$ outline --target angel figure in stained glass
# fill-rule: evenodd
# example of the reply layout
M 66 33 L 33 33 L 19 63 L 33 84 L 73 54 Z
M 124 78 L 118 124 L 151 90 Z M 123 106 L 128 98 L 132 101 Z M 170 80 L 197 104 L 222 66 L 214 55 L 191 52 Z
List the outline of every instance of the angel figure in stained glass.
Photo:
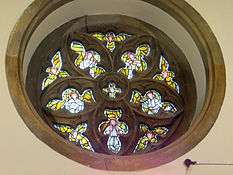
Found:
M 128 134 L 128 127 L 126 123 L 122 122 L 119 121 L 119 120 L 122 116 L 122 110 L 113 110 L 107 109 L 104 111 L 104 115 L 108 118 L 108 120 L 101 123 L 98 128 L 99 132 L 109 136 L 107 143 L 108 148 L 112 153 L 117 154 L 121 150 L 121 146 L 120 135 L 124 135 Z
M 78 144 L 84 149 L 94 152 L 94 150 L 89 140 L 86 136 L 82 135 L 86 132 L 87 128 L 87 124 L 85 123 L 79 125 L 75 128 L 73 128 L 67 125 L 64 125 L 54 124 L 54 128 L 61 132 L 63 134 L 68 135 L 68 138 L 70 142 L 76 142 L 74 143 Z
M 78 91 L 76 89 L 70 88 L 68 89 L 66 89 L 62 94 L 62 98 L 61 100 L 57 99 L 55 99 L 51 101 L 47 104 L 47 108 L 51 109 L 55 111 L 59 110 L 64 108 L 70 112 L 75 114 L 80 112 L 84 110 L 85 106 L 85 103 L 94 103 L 95 101 L 92 90 L 89 89 L 84 91 L 82 95 L 80 95 Z
M 121 60 L 125 63 L 125 67 L 124 67 L 117 71 L 119 72 L 125 76 L 129 79 L 132 79 L 134 76 L 134 71 L 138 72 L 142 72 L 146 70 L 147 68 L 147 64 L 144 58 L 150 54 L 150 46 L 147 44 L 142 44 L 144 45 L 140 45 L 136 50 L 136 53 L 129 52 L 129 51 L 124 53 L 121 58 Z
M 169 131 L 170 130 L 165 127 L 157 127 L 151 130 L 150 131 L 149 127 L 143 124 L 141 124 L 140 127 L 140 132 L 144 133 L 144 136 L 140 138 L 138 142 L 134 151 L 136 154 L 136 152 L 140 152 L 143 151 L 147 148 L 148 144 L 154 144 L 158 143 L 159 139 L 162 137 L 166 136 L 166 135 Z
M 62 68 L 62 58 L 61 53 L 59 50 L 53 57 L 51 60 L 52 67 L 47 68 L 46 71 L 49 74 L 48 77 L 43 80 L 42 85 L 42 90 L 43 90 L 51 84 L 57 79 L 60 78 L 64 78 L 69 76 L 69 74 L 65 71 L 64 71 L 60 68 Z
M 112 32 L 109 32 L 105 35 L 101 33 L 93 33 L 92 36 L 101 41 L 105 42 L 105 47 L 109 49 L 112 53 L 114 51 L 116 46 L 116 42 L 121 42 L 125 41 L 129 36 L 130 38 L 130 35 L 123 33 L 119 33 L 121 34 L 116 35 Z
M 171 88 L 175 90 L 179 93 L 180 93 L 180 89 L 178 84 L 173 80 L 175 77 L 175 73 L 171 71 L 170 70 L 170 66 L 168 62 L 163 55 L 161 55 L 159 68 L 161 72 L 160 74 L 157 74 L 152 78 L 158 81 L 165 81 L 167 85 Z
M 143 112 L 148 113 L 146 114 L 152 115 L 157 114 L 160 110 L 161 109 L 166 112 L 176 113 L 177 111 L 176 106 L 169 102 L 162 102 L 162 98 L 160 94 L 157 91 L 153 90 L 148 91 L 144 96 L 139 92 L 135 90 L 135 91 L 132 92 L 132 96 L 130 102 L 136 104 L 141 104 L 141 105 Z
M 83 70 L 88 69 L 89 69 L 89 73 L 91 77 L 96 78 L 102 74 L 106 72 L 105 71 L 102 67 L 97 66 L 97 64 L 101 61 L 101 57 L 100 54 L 95 51 L 89 50 L 91 51 L 86 51 L 85 47 L 79 42 L 77 41 L 73 41 L 71 44 L 71 50 L 72 50 L 78 54 L 78 56 L 75 61 L 75 65 L 81 69 Z
M 117 88 L 115 83 L 109 83 L 109 84 L 108 88 L 104 88 L 103 91 L 103 92 L 108 94 L 109 98 L 114 99 L 116 99 L 116 95 L 121 93 L 123 91 L 119 88 Z

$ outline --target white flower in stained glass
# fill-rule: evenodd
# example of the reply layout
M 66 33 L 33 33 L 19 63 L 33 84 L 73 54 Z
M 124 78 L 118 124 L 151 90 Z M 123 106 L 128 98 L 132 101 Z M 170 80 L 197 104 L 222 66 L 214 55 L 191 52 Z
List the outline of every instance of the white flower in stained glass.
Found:
M 116 98 L 116 95 L 121 93 L 123 91 L 119 88 L 117 88 L 115 83 L 109 83 L 109 84 L 108 88 L 104 88 L 103 91 L 104 92 L 108 94 L 109 98 L 114 99 Z

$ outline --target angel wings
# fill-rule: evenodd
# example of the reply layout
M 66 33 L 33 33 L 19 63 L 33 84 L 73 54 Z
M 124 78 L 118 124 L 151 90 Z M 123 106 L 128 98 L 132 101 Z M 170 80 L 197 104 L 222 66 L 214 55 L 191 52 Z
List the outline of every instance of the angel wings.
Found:
M 138 152 L 144 151 L 148 146 L 150 144 L 154 144 L 158 143 L 159 139 L 160 138 L 165 136 L 169 131 L 166 127 L 157 127 L 151 130 L 149 128 L 147 125 L 141 124 L 140 126 L 140 130 L 143 134 L 144 132 L 144 136 L 140 138 L 138 142 L 134 151 L 135 153 Z
M 165 82 L 170 88 L 175 89 L 179 94 L 180 92 L 180 90 L 179 85 L 172 79 L 175 77 L 175 73 L 171 71 L 170 70 L 170 66 L 166 59 L 165 59 L 163 55 L 161 55 L 159 68 L 161 71 L 161 73 L 154 76 L 153 79 L 157 80 L 158 81 L 165 81 Z
M 46 71 L 49 74 L 48 77 L 43 80 L 42 85 L 42 90 L 43 90 L 51 84 L 58 78 L 64 78 L 69 76 L 69 74 L 65 71 L 62 70 L 62 58 L 61 53 L 59 50 L 53 57 L 51 60 L 52 67 L 47 68 Z
M 162 102 L 162 98 L 160 94 L 157 91 L 153 90 L 148 91 L 144 96 L 139 92 L 135 90 L 135 91 L 132 92 L 132 94 L 130 102 L 136 104 L 141 104 L 142 111 L 150 115 L 153 115 L 158 113 L 161 109 L 166 112 L 176 113 L 177 111 L 176 106 L 169 102 Z
M 63 109 L 63 108 L 67 110 L 71 113 L 75 114 L 80 112 L 84 110 L 85 106 L 85 103 L 94 103 L 95 101 L 92 90 L 88 89 L 84 91 L 82 95 L 75 89 L 71 88 L 67 89 L 62 93 L 62 99 L 55 99 L 51 101 L 47 104 L 47 108 L 51 109 L 51 110 L 55 111 Z
M 75 142 L 75 143 L 80 145 L 83 149 L 89 150 L 93 152 L 94 152 L 94 149 L 93 149 L 91 144 L 89 140 L 86 136 L 82 135 L 86 132 L 87 128 L 87 124 L 85 123 L 79 125 L 75 128 L 73 128 L 67 125 L 54 124 L 54 128 L 61 132 L 63 134 L 69 135 L 68 136 L 68 138 L 70 142 Z
M 73 41 L 71 44 L 71 50 L 72 50 L 78 54 L 78 55 L 75 61 L 75 65 L 81 69 L 83 70 L 88 69 L 89 69 L 89 73 L 91 77 L 96 78 L 100 75 L 104 73 L 105 73 L 105 69 L 96 65 L 101 61 L 101 57 L 100 54 L 95 51 L 89 50 L 91 51 L 86 51 L 85 47 L 79 42 L 77 41 Z
M 101 41 L 105 42 L 105 47 L 109 49 L 112 53 L 115 50 L 116 46 L 116 42 L 122 42 L 126 40 L 130 35 L 123 33 L 119 33 L 121 34 L 116 35 L 112 32 L 109 32 L 105 35 L 101 33 L 96 33 L 92 34 L 93 37 Z
M 122 122 L 119 121 L 119 120 L 122 116 L 122 110 L 114 110 L 106 109 L 104 112 L 105 117 L 109 118 L 108 119 L 108 120 L 103 122 L 100 124 L 98 129 L 100 133 L 104 133 L 103 134 L 108 136 L 108 139 L 107 144 L 108 148 L 112 153 L 117 154 L 121 150 L 121 146 L 120 135 L 124 135 L 128 134 L 128 126 L 126 123 Z
M 134 76 L 134 71 L 138 72 L 142 72 L 146 70 L 147 68 L 147 64 L 144 58 L 150 54 L 150 46 L 147 44 L 143 44 L 136 48 L 136 53 L 129 52 L 129 51 L 124 53 L 121 57 L 121 60 L 125 63 L 125 67 L 124 67 L 117 71 L 124 75 L 129 79 L 132 79 Z

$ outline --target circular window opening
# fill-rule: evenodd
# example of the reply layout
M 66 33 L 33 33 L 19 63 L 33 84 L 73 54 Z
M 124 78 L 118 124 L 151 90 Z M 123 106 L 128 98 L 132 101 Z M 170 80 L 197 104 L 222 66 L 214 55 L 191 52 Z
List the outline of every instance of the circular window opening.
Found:
M 47 33 L 47 37 L 41 42 L 29 60 L 27 68 L 21 65 L 25 56 L 27 45 L 33 32 L 38 26 L 32 21 L 28 21 L 28 27 L 16 26 L 16 31 L 25 29 L 23 36 L 13 33 L 8 47 L 7 62 L 7 73 L 11 95 L 16 97 L 15 104 L 24 120 L 31 130 L 42 140 L 55 150 L 74 160 L 95 168 L 117 170 L 134 170 L 154 167 L 175 159 L 185 153 L 196 145 L 206 135 L 216 119 L 223 100 L 225 88 L 225 75 L 222 55 L 217 43 L 205 39 L 205 35 L 212 34 L 208 28 L 204 36 L 193 28 L 188 28 L 191 22 L 184 27 L 190 32 L 199 49 L 204 65 L 207 88 L 204 104 L 201 108 L 198 101 L 199 85 L 193 72 L 193 68 L 189 60 L 173 40 L 155 26 L 138 19 L 125 15 L 107 14 L 109 15 L 88 15 L 73 19 L 57 28 L 52 32 Z M 49 15 L 53 8 L 62 5 L 61 0 L 57 3 L 48 1 L 48 11 L 41 11 L 35 22 L 40 23 L 45 15 Z M 151 4 L 164 10 L 170 5 L 181 5 L 173 3 L 159 1 Z M 206 23 L 194 11 L 190 18 L 197 15 L 201 23 Z M 11 48 L 13 39 L 15 40 L 19 38 L 19 42 Z M 186 19 L 174 15 L 177 20 L 185 21 Z M 221 70 L 214 68 L 216 63 L 221 66 Z M 187 7 L 186 13 L 192 8 L 182 1 Z M 36 7 L 41 10 L 43 5 Z M 172 14 L 173 10 L 165 11 Z M 21 20 L 25 19 L 26 13 Z M 192 35 L 194 31 L 198 33 Z
M 188 129 L 194 115 L 196 100 L 196 89 L 192 71 L 184 55 L 174 43 L 163 33 L 151 25 L 127 16 L 114 15 L 102 16 L 104 15 L 81 17 L 60 27 L 52 33 L 40 44 L 31 60 L 27 74 L 26 89 L 30 99 L 39 114 L 51 128 L 68 141 L 84 149 L 94 152 L 110 155 L 115 154 L 120 156 L 138 154 L 155 151 L 169 144 L 183 134 Z M 101 24 L 95 22 L 100 20 Z

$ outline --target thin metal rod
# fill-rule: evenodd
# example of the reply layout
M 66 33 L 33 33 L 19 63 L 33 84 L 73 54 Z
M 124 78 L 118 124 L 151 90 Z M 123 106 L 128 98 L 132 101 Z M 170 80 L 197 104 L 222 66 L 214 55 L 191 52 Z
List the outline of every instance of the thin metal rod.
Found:
M 233 166 L 233 163 L 197 163 L 192 166 Z

